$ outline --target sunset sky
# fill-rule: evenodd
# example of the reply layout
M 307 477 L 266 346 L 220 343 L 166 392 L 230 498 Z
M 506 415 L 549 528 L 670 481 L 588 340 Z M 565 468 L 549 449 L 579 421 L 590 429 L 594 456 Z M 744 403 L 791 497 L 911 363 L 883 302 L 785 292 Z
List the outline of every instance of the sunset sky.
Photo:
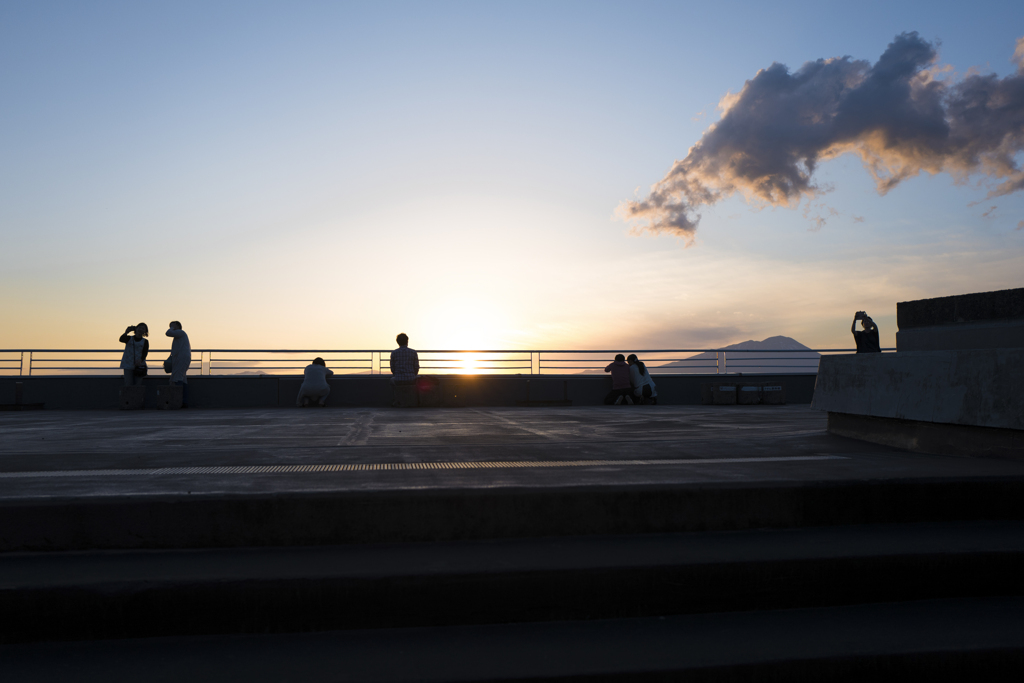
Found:
M 702 137 L 748 80 L 778 61 L 794 71 L 810 60 L 847 56 L 874 64 L 897 35 L 914 30 L 939 52 L 933 71 L 951 83 L 976 73 L 1006 78 L 1018 72 L 1013 53 L 1024 34 L 1024 4 L 1015 2 L 706 3 L 600 2 L 335 3 L 284 2 L 3 2 L 0 12 L 0 348 L 113 348 L 125 326 L 143 321 L 160 333 L 170 319 L 182 320 L 195 348 L 390 348 L 401 330 L 417 348 L 710 348 L 783 334 L 815 348 L 849 348 L 853 311 L 865 309 L 880 323 L 883 346 L 894 346 L 896 301 L 1024 286 L 1024 191 L 987 198 L 998 178 L 921 173 L 880 195 L 859 157 L 849 154 L 819 163 L 814 180 L 823 191 L 792 206 L 770 206 L 734 193 L 705 208 L 693 237 L 635 233 L 617 210 L 623 202 L 643 198 Z

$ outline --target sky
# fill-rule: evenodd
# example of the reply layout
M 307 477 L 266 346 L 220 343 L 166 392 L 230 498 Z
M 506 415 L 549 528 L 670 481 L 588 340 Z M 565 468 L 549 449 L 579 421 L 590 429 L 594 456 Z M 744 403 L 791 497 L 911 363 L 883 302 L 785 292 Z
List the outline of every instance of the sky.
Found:
M 936 51 L 929 70 L 950 87 L 974 75 L 1014 78 L 1014 52 L 1024 33 L 1024 6 L 1018 2 L 694 3 L 628 2 L 347 3 L 337 2 L 0 2 L 0 348 L 112 348 L 127 325 L 147 321 L 158 349 L 167 321 L 181 320 L 195 348 L 388 349 L 400 331 L 419 349 L 704 349 L 783 334 L 814 348 L 849 348 L 852 313 L 865 309 L 879 324 L 883 346 L 895 345 L 897 301 L 1024 286 L 1024 191 L 990 196 L 1001 179 L 988 172 L 925 169 L 882 193 L 855 151 L 820 159 L 812 172 L 815 190 L 777 204 L 732 189 L 699 210 L 699 226 L 690 232 L 646 230 L 621 208 L 644 200 L 728 113 L 747 82 L 777 62 L 795 74 L 806 62 L 846 56 L 873 66 L 901 33 L 914 32 Z

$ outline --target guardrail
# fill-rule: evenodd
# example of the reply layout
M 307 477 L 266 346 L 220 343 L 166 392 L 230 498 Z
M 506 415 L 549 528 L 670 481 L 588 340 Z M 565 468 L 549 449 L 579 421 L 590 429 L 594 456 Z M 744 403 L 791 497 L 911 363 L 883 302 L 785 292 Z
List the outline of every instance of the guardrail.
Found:
M 418 350 L 422 374 L 599 374 L 617 353 L 636 353 L 653 374 L 736 374 L 743 373 L 816 374 L 819 356 L 830 353 L 852 353 L 854 349 L 766 350 L 719 349 L 656 349 L 640 350 Z M 389 374 L 389 350 L 194 349 L 189 375 L 261 375 L 300 374 L 313 357 L 323 357 L 328 367 L 338 374 Z M 118 374 L 123 349 L 0 349 L 0 375 L 36 376 Z M 169 349 L 151 349 L 148 360 L 151 372 L 160 376 L 162 362 Z M 896 351 L 886 347 L 885 352 Z

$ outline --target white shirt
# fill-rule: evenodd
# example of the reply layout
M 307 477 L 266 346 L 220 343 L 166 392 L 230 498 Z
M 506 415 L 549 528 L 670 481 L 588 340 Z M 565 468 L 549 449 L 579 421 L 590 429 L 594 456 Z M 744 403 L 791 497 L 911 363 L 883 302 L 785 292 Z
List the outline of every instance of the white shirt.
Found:
M 334 373 L 324 366 L 317 364 L 311 364 L 305 367 L 303 382 L 299 391 L 304 391 L 308 390 L 313 391 L 330 388 L 325 378 L 332 376 Z
M 129 337 L 129 341 L 126 343 L 125 348 L 120 365 L 120 369 L 132 369 L 137 366 L 146 367 L 147 365 L 143 355 L 146 339 L 140 335 Z
M 630 380 L 634 390 L 634 395 L 641 396 L 643 386 L 648 385 L 651 387 L 651 397 L 657 396 L 656 387 L 648 371 L 641 375 L 638 364 L 632 364 L 629 366 L 630 372 Z
M 187 382 L 186 374 L 191 362 L 191 349 L 188 337 L 184 330 L 180 329 L 168 329 L 165 334 L 169 337 L 172 337 L 172 343 L 170 357 L 172 369 L 171 376 L 171 382 Z

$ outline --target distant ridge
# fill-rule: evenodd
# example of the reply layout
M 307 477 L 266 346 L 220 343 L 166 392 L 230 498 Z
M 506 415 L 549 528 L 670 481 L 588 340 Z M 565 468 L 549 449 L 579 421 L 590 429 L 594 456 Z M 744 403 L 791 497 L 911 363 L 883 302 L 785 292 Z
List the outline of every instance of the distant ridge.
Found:
M 750 340 L 721 348 L 727 350 L 735 349 L 752 350 L 805 350 L 815 354 L 815 356 L 821 356 L 796 340 L 782 335 L 777 335 L 760 341 Z
M 750 340 L 722 347 L 723 351 L 738 350 L 746 353 L 726 354 L 725 370 L 729 373 L 816 372 L 820 355 L 796 340 L 786 336 L 778 335 L 760 341 Z M 690 369 L 691 372 L 715 374 L 716 368 L 698 367 L 716 361 L 716 352 L 703 352 L 690 357 L 684 361 L 677 361 L 658 366 L 660 370 L 671 368 Z M 773 351 L 806 351 L 807 353 L 772 354 Z M 750 351 L 763 351 L 767 353 L 750 353 Z

